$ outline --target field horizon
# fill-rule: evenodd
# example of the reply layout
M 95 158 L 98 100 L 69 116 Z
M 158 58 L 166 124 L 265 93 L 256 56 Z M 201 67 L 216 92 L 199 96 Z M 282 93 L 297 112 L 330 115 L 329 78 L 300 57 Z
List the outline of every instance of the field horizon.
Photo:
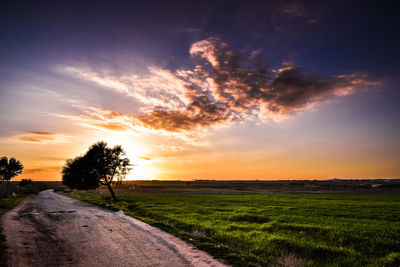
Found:
M 330 178 L 326 179 L 169 179 L 160 179 L 146 180 L 148 179 L 140 180 L 141 179 L 135 180 L 125 180 L 121 182 L 129 182 L 127 183 L 136 182 L 144 182 L 148 181 L 153 182 L 172 182 L 176 181 L 183 182 L 336 182 L 340 183 L 341 182 L 345 182 L 350 181 L 348 182 L 362 181 L 371 182 L 375 181 L 386 182 L 399 182 L 400 178 Z

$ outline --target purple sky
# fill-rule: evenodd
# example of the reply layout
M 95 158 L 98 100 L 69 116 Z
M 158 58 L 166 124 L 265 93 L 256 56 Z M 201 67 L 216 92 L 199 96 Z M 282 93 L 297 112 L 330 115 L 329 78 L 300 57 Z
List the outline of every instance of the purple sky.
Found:
M 18 157 L 25 165 L 24 177 L 39 179 L 59 179 L 64 160 L 80 154 L 92 143 L 100 140 L 122 145 L 137 166 L 131 178 L 142 179 L 296 179 L 386 177 L 400 177 L 400 109 L 398 104 L 400 71 L 399 58 L 399 19 L 394 6 L 389 2 L 369 4 L 364 1 L 211 1 L 179 1 L 135 3 L 131 1 L 7 1 L 1 3 L 0 86 L 0 155 Z

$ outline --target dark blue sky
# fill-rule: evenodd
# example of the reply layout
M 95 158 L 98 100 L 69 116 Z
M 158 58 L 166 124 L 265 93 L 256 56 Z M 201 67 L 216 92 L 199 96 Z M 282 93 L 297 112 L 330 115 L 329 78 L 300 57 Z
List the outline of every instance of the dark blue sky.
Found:
M 191 43 L 213 36 L 221 38 L 236 49 L 262 49 L 268 60 L 273 64 L 278 64 L 283 60 L 293 60 L 297 63 L 319 71 L 342 71 L 364 70 L 391 75 L 398 71 L 399 46 L 398 15 L 395 1 L 308 1 L 203 1 L 196 3 L 189 1 L 139 1 L 63 1 L 3 1 L 1 5 L 1 27 L 2 37 L 1 54 L 3 65 L 30 64 L 41 65 L 45 62 L 63 60 L 67 57 L 71 60 L 104 60 L 124 50 L 140 54 L 148 60 L 173 66 L 177 66 L 185 63 L 179 60 L 188 58 L 187 50 Z

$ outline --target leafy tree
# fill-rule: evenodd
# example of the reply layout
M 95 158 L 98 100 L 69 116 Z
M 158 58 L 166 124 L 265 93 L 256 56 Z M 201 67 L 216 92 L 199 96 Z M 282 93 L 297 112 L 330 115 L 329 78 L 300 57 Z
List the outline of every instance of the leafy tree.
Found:
M 22 173 L 23 167 L 22 163 L 14 158 L 15 157 L 11 157 L 10 159 L 4 156 L 0 158 L 0 179 L 7 182 L 7 188 L 11 179 L 16 176 Z
M 62 171 L 63 178 L 63 183 L 71 188 L 81 189 L 83 190 L 94 189 L 99 186 L 99 180 L 94 174 L 91 170 L 93 168 L 85 157 L 81 156 L 74 159 L 68 159 L 66 162 Z
M 85 155 L 76 157 L 77 158 L 67 160 L 62 170 L 63 180 L 63 184 L 64 184 L 72 188 L 80 189 L 84 189 L 84 190 L 97 188 L 101 185 L 106 185 L 108 188 L 115 202 L 117 200 L 111 186 L 112 182 L 118 181 L 122 181 L 126 176 L 130 170 L 129 165 L 129 159 L 124 157 L 125 153 L 121 146 L 116 146 L 112 148 L 107 147 L 107 143 L 100 141 L 100 142 L 93 144 L 88 150 Z

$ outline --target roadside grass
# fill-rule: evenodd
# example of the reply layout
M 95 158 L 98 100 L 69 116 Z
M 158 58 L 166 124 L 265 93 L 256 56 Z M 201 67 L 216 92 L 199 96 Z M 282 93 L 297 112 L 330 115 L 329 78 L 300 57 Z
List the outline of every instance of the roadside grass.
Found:
M 7 198 L 0 198 L 0 217 L 5 213 L 10 210 L 12 209 L 20 203 L 25 197 L 11 197 Z M 7 266 L 7 254 L 6 252 L 7 248 L 5 245 L 5 237 L 2 233 L 2 227 L 0 227 L 0 267 Z
M 215 256 L 225 260 L 235 266 L 400 266 L 400 195 L 348 195 L 292 194 L 249 194 L 245 195 L 219 194 L 118 194 L 119 202 L 112 203 L 110 197 L 101 194 L 87 193 L 74 193 L 67 195 L 114 210 L 122 210 L 127 214 L 140 219 L 180 237 Z

